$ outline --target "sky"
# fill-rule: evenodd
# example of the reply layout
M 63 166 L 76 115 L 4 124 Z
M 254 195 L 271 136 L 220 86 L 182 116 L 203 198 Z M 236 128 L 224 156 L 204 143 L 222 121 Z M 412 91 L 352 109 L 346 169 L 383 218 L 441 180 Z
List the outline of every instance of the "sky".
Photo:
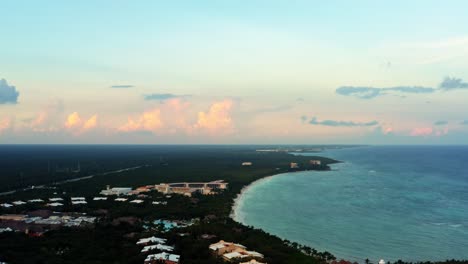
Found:
M 0 144 L 386 144 L 468 144 L 468 6 L 468 1 L 435 1 L 429 0 L 397 1 L 292 1 L 257 0 L 241 1 L 90 1 L 12 1 L 1 2 L 0 45 Z

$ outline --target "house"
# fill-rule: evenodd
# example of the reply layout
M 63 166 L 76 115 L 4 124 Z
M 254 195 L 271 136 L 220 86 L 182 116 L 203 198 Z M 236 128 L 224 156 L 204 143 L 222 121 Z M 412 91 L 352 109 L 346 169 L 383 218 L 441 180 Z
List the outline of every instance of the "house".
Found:
M 26 202 L 19 200 L 17 201 L 12 202 L 12 204 L 17 205 L 21 205 L 26 204 Z
M 321 165 L 321 161 L 319 160 L 310 160 L 309 163 L 310 165 L 319 166 Z
M 127 198 L 116 198 L 115 201 L 124 202 L 128 200 Z
M 2 204 L 0 204 L 1 207 L 8 208 L 13 207 L 13 205 L 12 204 L 4 203 Z
M 83 197 L 71 197 L 71 201 L 84 201 L 87 200 Z
M 174 249 L 173 247 L 162 244 L 158 243 L 160 244 L 146 246 L 143 248 L 141 252 L 146 252 L 157 249 L 159 250 L 166 251 L 173 251 Z
M 64 205 L 62 203 L 54 202 L 55 203 L 50 203 L 45 206 L 55 207 L 62 206 Z
M 258 262 L 257 260 L 253 259 L 247 262 L 242 262 L 238 264 L 268 264 L 266 263 Z
M 298 163 L 292 162 L 290 164 L 290 168 L 293 169 L 298 169 L 299 167 Z
M 40 199 L 31 199 L 33 200 L 28 200 L 29 203 L 35 203 L 44 202 L 44 200 Z
M 135 244 L 140 245 L 147 245 L 151 243 L 165 244 L 167 240 L 165 239 L 152 236 L 153 237 L 139 239 L 139 241 Z
M 180 257 L 179 255 L 171 254 L 164 252 L 162 252 L 162 253 L 150 255 L 147 256 L 144 262 L 146 264 L 154 264 L 158 263 L 171 264 L 178 264 L 179 262 Z
M 246 247 L 240 244 L 236 244 L 231 242 L 226 242 L 222 240 L 214 244 L 211 244 L 209 247 L 215 255 L 220 256 L 222 256 L 223 259 L 227 261 L 231 261 L 236 259 L 249 258 L 264 258 L 263 254 L 253 251 L 248 251 Z
M 63 201 L 63 198 L 49 198 L 49 201 L 52 202 L 56 202 Z
M 86 204 L 88 203 L 84 200 L 76 200 L 71 202 L 72 204 L 73 205 Z
M 243 161 L 242 166 L 252 166 L 252 162 L 244 162 Z
M 215 254 L 220 256 L 225 254 L 226 253 L 232 252 L 239 249 L 245 250 L 247 248 L 246 247 L 240 244 L 236 244 L 231 242 L 225 242 L 224 240 L 220 240 L 219 242 L 212 244 L 209 247 Z
M 128 187 L 118 187 L 110 188 L 109 184 L 106 189 L 101 191 L 100 194 L 105 196 L 114 195 L 120 196 L 121 195 L 128 195 L 132 190 L 132 188 Z
M 144 202 L 145 201 L 137 199 L 135 200 L 130 201 L 130 203 L 140 204 Z
M 103 201 L 107 200 L 107 197 L 94 197 L 93 200 L 96 201 Z

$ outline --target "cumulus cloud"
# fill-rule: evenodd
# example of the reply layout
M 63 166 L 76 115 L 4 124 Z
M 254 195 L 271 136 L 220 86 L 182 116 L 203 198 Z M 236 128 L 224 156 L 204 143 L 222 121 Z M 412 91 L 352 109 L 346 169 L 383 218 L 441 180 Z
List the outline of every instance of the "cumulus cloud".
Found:
M 427 136 L 432 134 L 433 133 L 433 129 L 430 127 L 424 127 L 422 128 L 414 128 L 410 133 L 411 136 Z
M 415 128 L 410 131 L 410 136 L 418 137 L 441 136 L 448 134 L 449 131 L 448 128 L 440 129 L 435 129 L 431 127 L 422 127 L 418 128 Z
M 449 77 L 447 77 L 440 83 L 439 88 L 446 91 L 450 90 L 461 89 L 468 89 L 468 84 L 467 82 L 463 82 L 463 80 L 459 78 Z
M 10 86 L 5 79 L 0 79 L 0 104 L 6 104 L 10 103 L 11 104 L 15 104 L 18 102 L 19 92 L 17 91 L 15 86 Z
M 152 110 L 146 111 L 139 116 L 135 118 L 129 117 L 127 123 L 117 129 L 122 132 L 148 132 L 157 133 L 163 125 L 161 118 L 161 113 L 160 109 L 154 109 Z
M 231 116 L 231 111 L 233 107 L 233 101 L 229 100 L 223 100 L 225 101 L 216 102 L 212 104 L 207 112 L 199 112 L 197 122 L 195 126 L 196 129 L 205 130 L 212 134 L 222 134 L 234 132 L 233 131 L 234 128 L 233 123 Z
M 447 125 L 448 123 L 449 122 L 444 120 L 441 120 L 434 122 L 434 125 L 437 126 Z
M 113 85 L 109 87 L 111 88 L 124 89 L 136 87 L 133 85 Z
M 368 127 L 378 125 L 378 121 L 362 122 L 344 121 L 326 120 L 320 121 L 315 117 L 313 117 L 308 123 L 312 125 L 332 126 L 333 127 Z
M 421 93 L 432 93 L 436 90 L 434 88 L 418 86 L 401 86 L 384 88 L 368 87 L 347 86 L 343 86 L 336 89 L 336 93 L 345 96 L 353 96 L 362 99 L 371 99 L 380 96 L 389 94 L 408 93 L 418 94 Z
M 171 99 L 188 97 L 191 95 L 178 95 L 167 93 L 160 94 L 158 93 L 152 93 L 154 94 L 149 94 L 143 95 L 144 99 L 147 100 L 163 101 Z
M 9 118 L 5 118 L 1 120 L 0 121 L 0 134 L 12 128 L 13 124 L 12 126 L 12 120 Z
M 97 127 L 97 122 L 98 118 L 97 115 L 92 115 L 89 119 L 85 120 L 82 119 L 78 112 L 73 112 L 67 116 L 64 126 L 71 133 L 76 135 L 81 134 Z
M 59 100 L 52 100 L 33 118 L 29 120 L 29 127 L 34 131 L 51 131 L 58 130 L 61 125 L 63 118 L 64 106 L 63 101 Z

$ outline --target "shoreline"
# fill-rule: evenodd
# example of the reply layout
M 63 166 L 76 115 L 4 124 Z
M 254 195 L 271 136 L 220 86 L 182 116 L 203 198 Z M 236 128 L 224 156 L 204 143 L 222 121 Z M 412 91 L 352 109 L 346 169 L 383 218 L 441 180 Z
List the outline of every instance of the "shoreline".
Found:
M 266 176 L 256 180 L 252 182 L 247 185 L 243 186 L 241 190 L 236 196 L 233 200 L 231 207 L 231 211 L 229 215 L 229 219 L 230 218 L 236 222 L 240 223 L 244 225 L 246 224 L 240 221 L 236 220 L 236 216 L 237 216 L 236 212 L 240 204 L 241 199 L 245 192 L 252 188 L 255 185 L 261 182 L 269 180 L 274 177 L 280 176 L 286 174 L 292 174 L 302 172 L 311 171 L 322 172 L 326 172 L 332 170 L 308 170 L 304 169 L 302 170 L 293 171 L 287 172 L 283 172 L 276 174 Z

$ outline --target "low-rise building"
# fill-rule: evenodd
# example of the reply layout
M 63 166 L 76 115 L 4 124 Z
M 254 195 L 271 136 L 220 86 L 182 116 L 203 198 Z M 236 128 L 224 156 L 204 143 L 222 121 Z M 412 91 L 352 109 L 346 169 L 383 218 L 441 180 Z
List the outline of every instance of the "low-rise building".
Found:
M 170 246 L 162 244 L 157 244 L 155 245 L 149 245 L 144 247 L 141 252 L 146 252 L 157 249 L 159 250 L 166 251 L 172 251 L 175 249 L 171 246 Z
M 147 245 L 152 243 L 165 244 L 167 240 L 165 239 L 152 236 L 152 237 L 138 239 L 140 240 L 135 244 L 140 245 Z
M 260 262 L 254 259 L 251 260 L 247 262 L 243 262 L 238 264 L 268 264 L 266 263 Z
M 321 165 L 321 161 L 319 160 L 310 160 L 309 163 L 310 165 L 319 166 Z
M 132 188 L 128 187 L 118 187 L 110 188 L 108 185 L 106 189 L 101 191 L 100 194 L 103 195 L 107 196 L 114 195 L 120 196 L 121 195 L 128 195 L 132 190 Z
M 242 166 L 252 166 L 252 162 L 244 162 L 243 161 Z
M 264 256 L 260 253 L 253 251 L 249 251 L 245 246 L 231 242 L 225 242 L 224 240 L 220 240 L 220 241 L 209 246 L 210 250 L 216 255 L 221 257 L 227 261 L 232 261 L 236 259 L 251 258 L 263 258 Z
M 226 189 L 228 184 L 222 180 L 216 180 L 218 181 L 206 182 L 190 182 L 168 183 L 169 184 L 163 183 L 155 186 L 155 189 L 159 192 L 166 194 L 175 193 L 185 195 L 190 197 L 194 193 L 200 193 L 204 195 L 216 194 L 218 191 Z
M 290 164 L 290 168 L 293 169 L 298 169 L 299 167 L 298 163 L 292 162 Z
M 161 252 L 163 253 L 148 255 L 146 258 L 144 262 L 146 264 L 158 264 L 162 263 L 167 264 L 177 264 L 179 263 L 180 255 L 170 254 L 171 253 Z

